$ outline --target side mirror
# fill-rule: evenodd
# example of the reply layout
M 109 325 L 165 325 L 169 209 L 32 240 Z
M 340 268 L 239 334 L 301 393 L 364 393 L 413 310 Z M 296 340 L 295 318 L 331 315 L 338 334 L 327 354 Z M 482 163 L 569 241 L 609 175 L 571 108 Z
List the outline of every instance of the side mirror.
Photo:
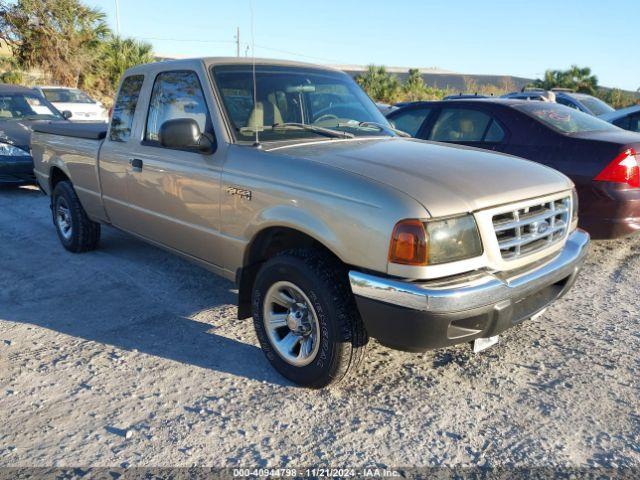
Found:
M 163 147 L 181 149 L 189 149 L 196 150 L 204 154 L 209 154 L 213 152 L 214 143 L 207 135 L 202 133 L 197 122 L 191 118 L 181 118 L 177 119 L 169 120 L 160 125 L 159 138 L 160 143 Z
M 64 110 L 62 113 L 62 117 L 65 119 L 70 119 L 72 116 L 73 115 L 71 111 L 67 110 Z

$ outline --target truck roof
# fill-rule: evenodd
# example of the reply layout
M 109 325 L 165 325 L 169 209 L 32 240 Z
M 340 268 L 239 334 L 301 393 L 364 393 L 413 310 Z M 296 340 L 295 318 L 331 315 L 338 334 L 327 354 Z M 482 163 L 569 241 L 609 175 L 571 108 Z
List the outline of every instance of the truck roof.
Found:
M 125 74 L 132 74 L 158 70 L 177 69 L 192 67 L 198 63 L 204 63 L 206 67 L 221 65 L 242 65 L 251 66 L 255 62 L 256 65 L 262 65 L 283 66 L 313 68 L 338 72 L 343 72 L 333 67 L 303 62 L 284 60 L 262 58 L 240 57 L 195 57 L 185 59 L 167 60 L 135 66 L 127 70 Z

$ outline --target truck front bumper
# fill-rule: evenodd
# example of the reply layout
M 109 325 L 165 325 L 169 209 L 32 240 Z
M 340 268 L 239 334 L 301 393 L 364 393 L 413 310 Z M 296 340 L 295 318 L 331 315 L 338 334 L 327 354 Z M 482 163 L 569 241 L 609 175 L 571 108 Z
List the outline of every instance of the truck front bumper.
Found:
M 569 290 L 573 284 L 587 252 L 590 236 L 582 230 L 576 230 L 569 237 L 563 249 L 553 257 L 529 266 L 524 270 L 492 273 L 485 271 L 435 281 L 411 282 L 376 276 L 356 271 L 349 271 L 350 283 L 362 318 L 369 335 L 389 347 L 401 350 L 419 352 L 493 336 L 535 315 Z

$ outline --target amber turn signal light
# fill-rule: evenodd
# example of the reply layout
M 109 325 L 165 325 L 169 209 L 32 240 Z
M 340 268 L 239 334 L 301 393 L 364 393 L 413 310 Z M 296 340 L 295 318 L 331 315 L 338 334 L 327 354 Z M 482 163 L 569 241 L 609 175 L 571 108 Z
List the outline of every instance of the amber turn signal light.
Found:
M 414 219 L 400 221 L 396 224 L 393 231 L 388 258 L 390 262 L 398 264 L 421 266 L 427 265 L 428 261 L 427 235 L 424 225 L 420 220 Z

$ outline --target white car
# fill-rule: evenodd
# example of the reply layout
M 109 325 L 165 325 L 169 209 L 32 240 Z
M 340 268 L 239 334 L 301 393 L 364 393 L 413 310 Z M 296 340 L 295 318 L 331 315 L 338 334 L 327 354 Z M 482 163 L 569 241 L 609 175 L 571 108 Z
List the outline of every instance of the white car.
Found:
M 42 86 L 34 88 L 61 112 L 71 112 L 70 121 L 101 122 L 108 122 L 108 111 L 100 102 L 93 99 L 80 89 L 56 86 Z

